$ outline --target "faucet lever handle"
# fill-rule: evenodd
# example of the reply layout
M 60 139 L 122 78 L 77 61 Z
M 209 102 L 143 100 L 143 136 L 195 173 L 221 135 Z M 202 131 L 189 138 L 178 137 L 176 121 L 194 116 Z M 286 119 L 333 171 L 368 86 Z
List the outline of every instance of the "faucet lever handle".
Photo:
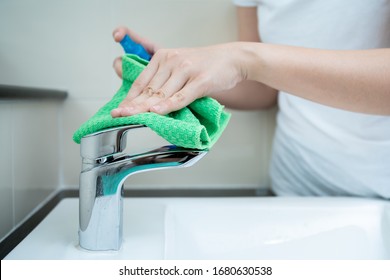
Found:
M 142 128 L 147 128 L 143 125 L 125 125 L 127 126 L 122 126 L 110 128 L 103 130 L 84 136 L 81 140 L 81 147 L 80 151 L 82 158 L 87 159 L 92 159 L 92 160 L 113 154 L 123 152 L 126 147 L 126 135 L 129 130 L 137 129 Z

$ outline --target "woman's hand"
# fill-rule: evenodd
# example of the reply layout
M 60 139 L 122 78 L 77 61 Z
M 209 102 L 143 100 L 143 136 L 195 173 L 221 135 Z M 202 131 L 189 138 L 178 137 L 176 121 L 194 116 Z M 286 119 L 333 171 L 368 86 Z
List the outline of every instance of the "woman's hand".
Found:
M 149 64 L 134 82 L 127 96 L 119 106 L 111 112 L 113 117 L 128 116 L 144 112 L 153 112 L 164 115 L 173 111 L 178 110 L 186 106 L 196 99 L 216 92 L 233 88 L 236 84 L 244 79 L 246 75 L 241 66 L 239 50 L 239 43 L 233 43 L 200 48 L 178 49 L 160 49 L 155 52 Z
M 160 48 L 157 45 L 142 37 L 126 27 L 117 27 L 113 32 L 113 37 L 116 43 L 120 43 L 126 34 L 131 37 L 130 38 L 136 42 L 141 44 L 151 56 L 152 55 Z M 114 61 L 113 65 L 115 70 L 115 71 L 120 78 L 122 78 L 122 61 L 121 57 L 117 57 Z

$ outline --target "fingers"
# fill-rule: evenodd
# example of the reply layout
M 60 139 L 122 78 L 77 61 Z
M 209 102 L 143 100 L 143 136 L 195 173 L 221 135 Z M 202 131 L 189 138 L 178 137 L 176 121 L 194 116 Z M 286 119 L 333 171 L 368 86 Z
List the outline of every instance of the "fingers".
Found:
M 119 106 L 119 107 L 112 112 L 113 117 L 134 115 L 140 113 L 153 111 L 157 113 L 160 111 L 164 112 L 169 111 L 169 106 L 163 105 L 160 110 L 160 107 L 154 107 L 174 95 L 174 91 L 167 91 L 162 88 L 156 89 L 152 88 L 151 86 L 147 86 L 141 93 L 135 96 L 130 93 L 128 95 Z
M 202 83 L 199 83 L 200 79 L 196 79 L 192 69 L 192 63 L 180 57 L 180 51 L 161 50 L 154 56 L 146 68 L 145 68 L 134 82 L 127 96 L 118 107 L 111 113 L 113 117 L 128 116 L 146 112 L 153 112 L 164 115 L 171 112 L 186 106 L 204 94 L 200 89 L 202 89 Z
M 156 98 L 152 98 L 155 92 L 156 92 L 155 88 L 160 88 L 159 84 L 154 88 L 148 84 L 153 76 L 159 76 L 164 78 L 162 79 L 166 79 L 170 76 L 163 77 L 163 71 L 156 75 L 158 68 L 158 64 L 153 61 L 151 61 L 148 66 L 144 69 L 138 77 L 133 83 L 131 88 L 128 94 L 118 107 L 111 112 L 112 117 L 128 116 L 133 115 L 139 113 L 148 111 L 149 107 L 157 102 Z M 165 97 L 165 94 L 160 94 L 157 95 L 160 97 L 162 96 Z
M 117 57 L 114 61 L 113 63 L 113 67 L 117 75 L 121 78 L 122 78 L 122 59 L 121 57 Z
M 192 98 L 188 98 L 186 89 L 191 88 L 190 84 L 188 82 L 188 77 L 180 73 L 173 73 L 165 83 L 161 87 L 158 91 L 164 93 L 162 98 L 153 104 L 149 104 L 149 111 L 164 115 L 181 108 L 186 106 L 191 102 Z
M 195 77 L 190 74 L 189 76 L 183 74 L 180 82 L 180 78 L 174 79 L 170 79 L 164 86 L 168 86 L 169 82 L 176 80 L 178 83 L 172 87 L 175 88 L 168 97 L 162 100 L 158 103 L 150 107 L 150 111 L 158 114 L 165 115 L 171 112 L 176 111 L 188 105 L 197 99 L 202 97 L 208 94 L 209 89 L 208 85 L 209 79 L 201 75 Z
M 130 36 L 135 42 L 142 44 L 149 54 L 153 55 L 159 48 L 157 45 L 140 36 L 136 33 L 128 28 L 123 26 L 121 26 L 114 29 L 113 33 L 113 37 L 116 42 L 120 43 L 126 34 Z M 121 79 L 122 77 L 122 62 L 121 58 L 116 58 L 113 63 L 113 66 L 116 73 Z
M 118 110 L 113 111 L 113 116 L 127 116 L 150 111 L 162 114 L 166 114 L 179 108 L 189 104 L 185 102 L 195 99 L 185 95 L 187 95 L 186 91 L 182 91 L 190 79 L 190 74 L 188 71 L 184 71 L 182 67 L 177 67 L 175 63 L 171 64 L 167 63 L 173 57 L 162 52 L 162 53 L 157 54 L 139 76 L 133 84 L 125 100 L 120 104 Z
M 111 113 L 113 117 L 120 117 L 129 116 L 145 112 L 154 112 L 161 115 L 165 115 L 169 113 L 180 109 L 186 106 L 198 98 L 200 97 L 195 94 L 199 88 L 196 82 L 191 82 L 185 83 L 183 78 L 182 80 L 173 78 L 168 80 L 160 89 L 156 90 L 150 86 L 147 86 L 139 95 L 134 97 L 129 94 L 125 100 L 120 105 L 120 106 Z
M 147 112 L 154 112 L 158 114 L 164 115 L 182 108 L 188 105 L 196 99 L 217 91 L 220 91 L 234 87 L 240 80 L 240 70 L 235 68 L 236 63 L 232 63 L 227 59 L 229 56 L 229 50 L 225 50 L 224 46 L 218 46 L 208 49 L 184 49 L 160 50 L 155 54 L 150 62 L 134 82 L 127 96 L 119 106 L 119 107 L 111 112 L 113 117 L 129 116 L 140 113 Z
M 116 27 L 118 28 L 114 29 L 113 33 L 113 37 L 115 41 L 116 42 L 120 42 L 128 32 L 129 31 L 126 27 L 122 27 L 122 26 L 120 27 Z
M 142 43 L 145 39 L 144 39 L 136 33 L 128 28 L 124 26 L 120 26 L 116 28 L 115 28 L 113 32 L 113 37 L 116 42 L 120 42 L 124 37 L 126 34 L 130 36 L 132 39 L 133 40 L 138 43 Z
M 185 87 L 168 98 L 150 107 L 150 111 L 161 115 L 165 115 L 171 112 L 176 111 L 182 108 L 183 108 L 192 102 L 197 98 L 191 94 L 191 90 L 192 86 L 191 87 L 190 85 Z
M 126 34 L 130 36 L 131 39 L 137 43 L 140 43 L 146 50 L 149 54 L 153 55 L 159 48 L 157 45 L 142 37 L 130 29 L 124 26 L 120 26 L 120 27 L 115 28 L 113 32 L 113 37 L 115 41 L 119 43 L 123 39 Z

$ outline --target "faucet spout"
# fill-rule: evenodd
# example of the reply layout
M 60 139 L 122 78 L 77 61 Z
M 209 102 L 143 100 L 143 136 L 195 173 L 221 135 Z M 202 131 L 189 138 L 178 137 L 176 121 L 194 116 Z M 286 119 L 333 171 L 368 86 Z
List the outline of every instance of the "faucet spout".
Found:
M 130 175 L 143 172 L 160 169 L 186 167 L 191 166 L 204 156 L 208 151 L 182 148 L 172 145 L 162 147 L 138 154 L 127 154 L 123 152 L 126 145 L 126 137 L 129 131 L 134 131 L 147 127 L 139 125 L 127 126 L 109 129 L 85 136 L 81 141 L 81 155 L 83 159 L 82 170 L 80 176 L 79 225 L 79 241 L 82 248 L 89 250 L 119 250 L 122 242 L 123 216 L 123 184 Z

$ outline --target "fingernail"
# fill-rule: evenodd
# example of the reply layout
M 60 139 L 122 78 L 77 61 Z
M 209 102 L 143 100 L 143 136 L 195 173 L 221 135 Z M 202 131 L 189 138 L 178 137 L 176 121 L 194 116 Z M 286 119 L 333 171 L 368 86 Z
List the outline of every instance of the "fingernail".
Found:
M 119 33 L 119 31 L 116 31 L 114 34 L 114 39 L 116 39 Z

